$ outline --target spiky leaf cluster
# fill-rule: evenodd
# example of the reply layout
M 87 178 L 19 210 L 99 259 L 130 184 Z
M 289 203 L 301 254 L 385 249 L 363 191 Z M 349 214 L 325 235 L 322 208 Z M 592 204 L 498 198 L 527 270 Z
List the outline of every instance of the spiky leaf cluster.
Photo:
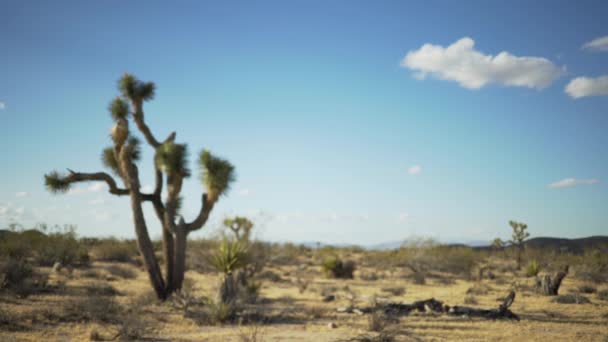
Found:
M 219 271 L 228 274 L 247 265 L 248 261 L 248 255 L 246 247 L 238 241 L 233 241 L 223 240 L 215 254 L 211 258 L 210 263 Z
M 235 180 L 234 167 L 229 161 L 212 155 L 210 151 L 204 149 L 199 156 L 199 163 L 201 170 L 201 178 L 210 195 L 217 198 L 229 190 L 231 183 Z
M 65 180 L 65 176 L 56 171 L 52 171 L 44 176 L 45 180 L 45 185 L 50 192 L 55 193 L 64 193 L 68 191 L 70 187 L 70 183 Z
M 123 95 L 133 101 L 148 101 L 154 98 L 155 92 L 155 84 L 152 82 L 143 82 L 139 80 L 131 74 L 125 73 L 119 81 L 118 85 L 119 89 Z
M 129 158 L 132 162 L 136 162 L 140 160 L 141 154 L 141 145 L 140 141 L 137 137 L 131 136 L 128 139 L 126 146 L 129 157 Z
M 112 118 L 116 121 L 120 119 L 127 119 L 130 109 L 128 104 L 125 100 L 120 97 L 116 97 L 110 104 L 109 106 L 109 110 L 112 117 Z
M 169 176 L 179 175 L 183 177 L 190 177 L 190 171 L 187 166 L 188 163 L 187 158 L 187 145 L 183 144 L 176 144 L 172 141 L 168 141 L 159 146 L 156 152 L 155 160 L 158 168 L 164 171 Z
M 102 152 L 101 158 L 103 165 L 113 171 L 114 174 L 119 175 L 120 175 L 118 160 L 116 157 L 115 151 L 113 147 L 106 147 Z

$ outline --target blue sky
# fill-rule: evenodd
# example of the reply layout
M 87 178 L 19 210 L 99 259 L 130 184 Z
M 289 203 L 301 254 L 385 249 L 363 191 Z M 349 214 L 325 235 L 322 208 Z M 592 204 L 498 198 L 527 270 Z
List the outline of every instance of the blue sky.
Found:
M 608 37 L 606 1 L 476 1 L 372 2 L 358 1 L 222 2 L 176 1 L 171 6 L 157 1 L 3 1 L 0 5 L 0 149 L 3 159 L 0 171 L 0 227 L 16 221 L 29 225 L 39 222 L 78 224 L 78 234 L 134 236 L 127 199 L 110 196 L 102 187 L 85 184 L 62 196 L 49 195 L 43 187 L 43 173 L 70 168 L 86 172 L 101 171 L 100 152 L 109 142 L 108 132 L 112 122 L 105 108 L 117 93 L 116 80 L 126 71 L 157 83 L 157 96 L 145 107 L 147 121 L 159 138 L 176 129 L 178 141 L 188 143 L 192 154 L 205 147 L 233 162 L 239 179 L 215 209 L 209 224 L 195 235 L 209 234 L 226 215 L 248 215 L 256 221 L 261 239 L 370 244 L 404 239 L 411 236 L 430 236 L 447 242 L 509 237 L 508 219 L 528 222 L 532 236 L 576 237 L 608 233 L 608 153 Z M 194 176 L 185 185 L 184 217 L 192 218 L 198 210 L 201 184 Z M 143 185 L 152 185 L 151 151 L 145 149 L 140 167 Z M 153 237 L 161 232 L 150 207 L 146 208 Z

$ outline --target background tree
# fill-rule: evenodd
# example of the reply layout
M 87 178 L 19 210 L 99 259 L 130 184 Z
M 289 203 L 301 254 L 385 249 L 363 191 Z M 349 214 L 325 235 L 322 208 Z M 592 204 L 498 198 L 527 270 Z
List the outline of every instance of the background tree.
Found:
M 492 247 L 497 250 L 501 250 L 504 247 L 505 243 L 499 238 L 495 238 L 492 242 Z
M 528 228 L 527 224 L 514 221 L 509 221 L 509 225 L 510 225 L 513 231 L 511 240 L 509 240 L 510 244 L 516 247 L 516 253 L 517 269 L 521 269 L 521 256 L 523 251 L 524 245 L 524 240 L 528 238 L 531 235 L 525 230 Z
M 67 191 L 73 183 L 93 181 L 104 182 L 108 185 L 110 193 L 117 196 L 128 196 L 130 200 L 138 248 L 152 285 L 158 297 L 164 299 L 173 292 L 181 289 L 185 270 L 186 240 L 189 233 L 204 226 L 214 206 L 221 196 L 226 193 L 234 179 L 234 167 L 227 161 L 213 155 L 207 150 L 201 150 L 198 160 L 201 179 L 207 191 L 203 195 L 201 208 L 196 218 L 187 223 L 179 213 L 181 200 L 180 195 L 184 179 L 191 175 L 187 159 L 187 145 L 175 143 L 176 133 L 172 133 L 163 141 L 158 141 L 144 121 L 143 103 L 153 99 L 155 92 L 155 85 L 151 82 L 143 82 L 129 74 L 124 74 L 118 83 L 121 96 L 115 98 L 109 105 L 110 114 L 115 123 L 111 130 L 112 145 L 104 149 L 101 155 L 102 163 L 122 180 L 123 186 L 119 186 L 114 178 L 106 172 L 86 173 L 76 172 L 69 169 L 66 174 L 53 171 L 45 175 L 45 186 L 53 193 L 62 193 Z M 155 187 L 152 193 L 141 193 L 139 174 L 137 163 L 140 158 L 140 142 L 129 128 L 129 121 L 133 122 L 154 152 Z M 163 249 L 165 264 L 165 271 L 163 275 L 153 249 L 142 208 L 143 202 L 151 202 L 162 227 Z M 166 197 L 163 202 L 161 197 L 164 191 Z
M 245 217 L 236 216 L 233 218 L 228 218 L 224 219 L 223 223 L 226 228 L 230 229 L 235 236 L 236 240 L 248 243 L 250 239 L 250 234 L 252 229 L 254 225 L 249 219 Z

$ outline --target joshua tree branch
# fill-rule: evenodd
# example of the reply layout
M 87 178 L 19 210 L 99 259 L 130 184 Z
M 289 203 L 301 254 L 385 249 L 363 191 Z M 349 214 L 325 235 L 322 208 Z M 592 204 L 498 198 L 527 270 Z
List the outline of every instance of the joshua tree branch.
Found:
M 207 195 L 205 192 L 202 196 L 202 204 L 201 209 L 197 217 L 191 222 L 186 225 L 186 230 L 189 232 L 194 231 L 199 229 L 207 222 L 209 215 L 215 204 L 215 201 L 209 200 Z
M 154 136 L 150 129 L 147 125 L 144 120 L 143 103 L 140 101 L 134 101 L 133 103 L 134 111 L 133 115 L 133 119 L 136 125 L 140 131 L 144 136 L 149 145 L 157 149 L 161 144 Z M 173 141 L 175 138 L 176 133 L 172 132 L 169 136 L 164 142 Z
M 69 169 L 68 168 L 69 174 L 62 180 L 68 183 L 74 183 L 88 181 L 104 181 L 108 185 L 110 193 L 119 196 L 123 195 L 127 195 L 131 192 L 127 189 L 118 188 L 116 181 L 108 174 L 104 172 L 90 173 L 85 173 L 75 172 Z

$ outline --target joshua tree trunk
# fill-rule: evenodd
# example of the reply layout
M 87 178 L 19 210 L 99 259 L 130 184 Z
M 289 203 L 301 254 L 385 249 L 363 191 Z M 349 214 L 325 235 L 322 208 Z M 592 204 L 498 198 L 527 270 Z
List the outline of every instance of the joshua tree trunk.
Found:
M 110 111 L 115 123 L 111 135 L 114 145 L 103 150 L 102 162 L 123 180 L 124 188 L 120 188 L 113 177 L 104 172 L 90 173 L 78 173 L 68 169 L 69 173 L 65 175 L 55 171 L 45 175 L 45 185 L 53 193 L 66 192 L 73 183 L 93 181 L 105 182 L 113 195 L 130 197 L 131 206 L 138 248 L 151 283 L 159 299 L 165 299 L 173 292 L 181 289 L 184 280 L 187 236 L 189 232 L 200 229 L 204 226 L 215 203 L 228 189 L 234 178 L 234 167 L 227 161 L 212 155 L 209 151 L 204 150 L 200 153 L 198 161 L 201 169 L 201 178 L 207 191 L 202 195 L 202 204 L 199 214 L 192 222 L 186 223 L 179 213 L 180 193 L 183 180 L 191 175 L 187 163 L 187 145 L 174 143 L 176 135 L 174 131 L 162 143 L 156 139 L 144 120 L 143 102 L 154 98 L 154 84 L 150 82 L 141 82 L 131 75 L 125 74 L 118 83 L 123 97 L 118 97 L 110 104 Z M 140 153 L 139 140 L 129 132 L 129 117 L 133 120 L 146 141 L 155 151 L 154 165 L 156 181 L 154 193 L 141 193 L 138 169 L 136 163 L 139 159 Z M 148 231 L 142 209 L 142 202 L 151 202 L 163 228 L 162 232 L 165 278 L 161 272 Z M 167 188 L 167 200 L 163 203 L 161 196 L 165 179 Z
M 549 296 L 557 296 L 560 287 L 563 280 L 566 276 L 568 274 L 569 266 L 565 266 L 562 270 L 558 272 L 552 277 L 549 275 L 545 275 L 541 277 L 537 277 L 536 282 L 536 286 L 539 291 L 544 295 Z
M 517 250 L 517 269 L 520 270 L 521 268 L 521 258 L 523 246 L 522 245 L 518 245 Z
M 173 282 L 173 289 L 177 290 L 182 288 L 185 271 L 186 245 L 187 232 L 181 224 L 176 230 L 174 238 L 175 248 L 175 253 L 173 261 L 174 265 Z

